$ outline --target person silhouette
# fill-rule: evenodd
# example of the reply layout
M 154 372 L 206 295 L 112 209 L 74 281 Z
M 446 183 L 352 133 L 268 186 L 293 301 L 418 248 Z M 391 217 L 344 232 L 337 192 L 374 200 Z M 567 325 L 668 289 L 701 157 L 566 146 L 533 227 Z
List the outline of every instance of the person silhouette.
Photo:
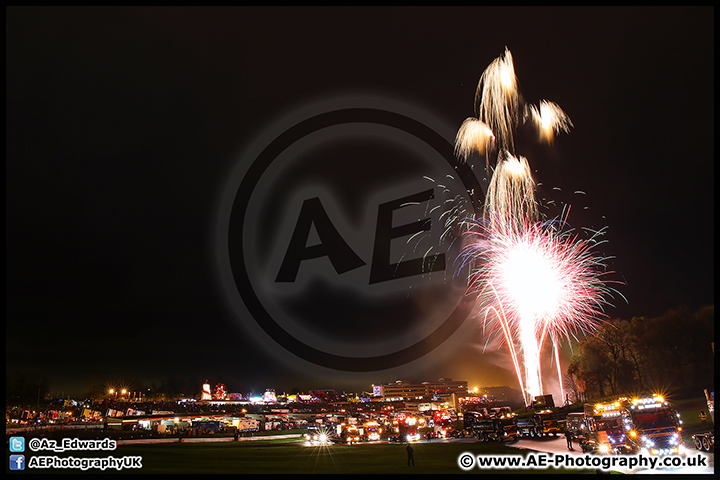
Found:
M 414 456 L 413 454 L 414 450 L 410 443 L 409 442 L 406 448 L 408 459 L 408 466 L 412 465 L 413 467 L 414 465 Z

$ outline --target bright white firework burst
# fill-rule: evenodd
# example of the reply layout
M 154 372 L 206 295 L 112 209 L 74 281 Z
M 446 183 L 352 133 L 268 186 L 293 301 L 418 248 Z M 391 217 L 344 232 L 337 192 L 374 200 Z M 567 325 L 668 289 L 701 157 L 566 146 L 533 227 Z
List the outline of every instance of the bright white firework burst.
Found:
M 597 329 L 613 291 L 604 278 L 611 274 L 605 267 L 606 258 L 600 256 L 592 249 L 599 243 L 597 239 L 601 232 L 586 240 L 571 230 L 563 231 L 564 222 L 538 222 L 526 224 L 521 230 L 511 224 L 494 221 L 489 225 L 477 221 L 477 228 L 465 232 L 468 239 L 462 253 L 463 265 L 469 267 L 469 281 L 468 294 L 475 295 L 482 310 L 484 325 L 494 325 L 503 336 L 508 345 L 521 389 L 530 397 L 543 394 L 541 366 L 541 355 L 546 337 L 551 339 L 559 376 L 561 381 L 558 353 L 560 340 Z

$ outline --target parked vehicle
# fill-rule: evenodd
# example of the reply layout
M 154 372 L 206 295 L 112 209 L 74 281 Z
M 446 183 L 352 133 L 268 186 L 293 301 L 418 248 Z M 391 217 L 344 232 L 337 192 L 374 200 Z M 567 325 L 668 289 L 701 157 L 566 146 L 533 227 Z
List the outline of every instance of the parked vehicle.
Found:
M 481 441 L 502 441 L 513 440 L 518 437 L 518 431 L 514 415 L 487 416 L 474 412 L 466 412 L 464 417 L 465 429 Z
M 707 452 L 714 451 L 714 432 L 707 432 L 705 433 L 696 434 L 692 436 L 696 448 L 700 451 L 705 451 Z M 709 390 L 705 389 L 706 400 L 711 419 L 714 425 L 714 392 L 710 392 Z

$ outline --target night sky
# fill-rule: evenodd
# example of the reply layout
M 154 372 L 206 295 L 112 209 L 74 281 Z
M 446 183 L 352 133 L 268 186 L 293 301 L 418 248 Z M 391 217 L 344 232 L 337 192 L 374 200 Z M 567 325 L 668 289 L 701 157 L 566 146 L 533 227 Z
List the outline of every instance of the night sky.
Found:
M 485 8 L 14 8 L 6 8 L 6 215 L 6 369 L 9 379 L 46 380 L 52 392 L 81 396 L 88 382 L 183 383 L 199 394 L 200 382 L 225 383 L 231 392 L 332 388 L 359 392 L 396 379 L 423 381 L 446 377 L 487 385 L 515 385 L 506 358 L 491 349 L 482 354 L 485 338 L 471 317 L 427 349 L 433 354 L 378 359 L 365 371 L 331 358 L 319 366 L 286 350 L 259 329 L 255 318 L 261 310 L 283 325 L 288 336 L 342 358 L 383 355 L 423 339 L 446 314 L 453 259 L 445 256 L 444 281 L 432 280 L 430 274 L 374 283 L 370 280 L 378 206 L 423 190 L 423 170 L 438 176 L 451 165 L 432 163 L 438 155 L 415 138 L 392 127 L 350 122 L 299 143 L 257 171 L 259 152 L 302 112 L 317 112 L 320 104 L 345 105 L 361 97 L 380 110 L 396 103 L 451 143 L 461 122 L 473 114 L 475 90 L 484 69 L 509 48 L 524 101 L 535 104 L 543 98 L 558 103 L 572 120 L 573 128 L 546 147 L 520 127 L 516 150 L 530 161 L 540 198 L 570 205 L 572 227 L 607 228 L 601 248 L 619 292 L 605 309 L 608 318 L 654 317 L 682 305 L 697 307 L 714 303 L 714 8 Z M 312 218 L 324 212 L 350 248 L 345 273 L 337 273 L 326 260 L 302 260 L 295 283 L 275 280 L 300 212 L 312 197 L 319 197 Z M 248 278 L 228 277 L 228 257 L 237 259 L 242 250 Z M 248 306 L 237 290 L 251 284 L 263 308 Z M 240 234 L 229 225 L 229 209 L 248 212 Z M 475 155 L 468 160 L 483 187 L 484 159 Z

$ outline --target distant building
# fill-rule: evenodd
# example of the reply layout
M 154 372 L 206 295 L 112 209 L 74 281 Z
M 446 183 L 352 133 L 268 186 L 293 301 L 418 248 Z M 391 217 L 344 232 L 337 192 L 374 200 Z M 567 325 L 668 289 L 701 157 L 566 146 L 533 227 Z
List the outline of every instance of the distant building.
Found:
M 468 392 L 468 385 L 467 381 L 454 381 L 449 378 L 442 378 L 435 382 L 412 383 L 408 381 L 403 381 L 399 380 L 393 383 L 382 385 L 373 385 L 373 393 L 375 397 L 381 397 L 386 400 L 410 400 L 431 399 L 441 397 L 449 397 L 453 394 L 460 396 L 465 396 Z

